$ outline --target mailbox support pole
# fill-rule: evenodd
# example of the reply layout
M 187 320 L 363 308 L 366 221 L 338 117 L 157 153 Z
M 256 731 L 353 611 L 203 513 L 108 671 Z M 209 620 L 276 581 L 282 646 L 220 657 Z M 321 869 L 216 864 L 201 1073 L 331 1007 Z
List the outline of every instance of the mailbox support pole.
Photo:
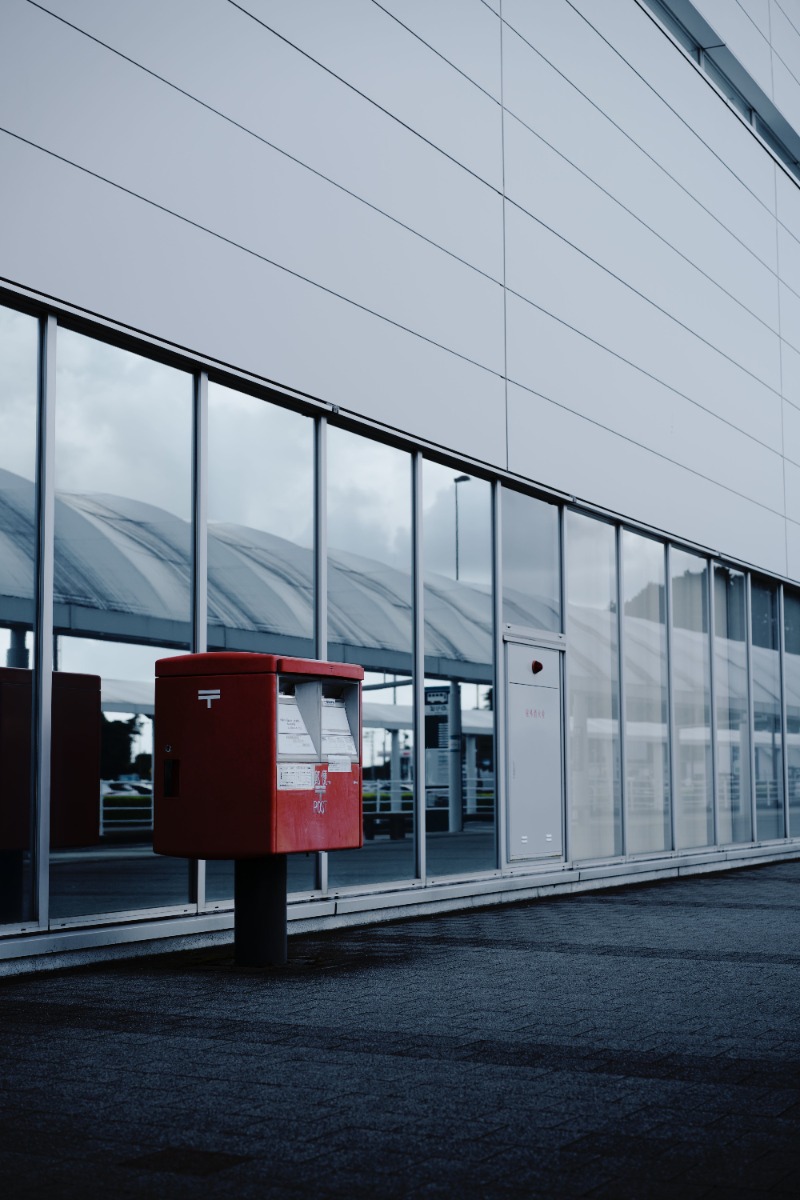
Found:
M 236 964 L 245 967 L 260 967 L 287 964 L 287 854 L 276 854 L 255 858 L 234 860 L 234 951 Z

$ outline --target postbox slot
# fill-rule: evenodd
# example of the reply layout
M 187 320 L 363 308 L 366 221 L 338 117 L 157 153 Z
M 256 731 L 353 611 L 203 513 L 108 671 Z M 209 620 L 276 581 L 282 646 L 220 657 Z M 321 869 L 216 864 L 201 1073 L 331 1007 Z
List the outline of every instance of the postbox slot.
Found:
M 180 780 L 180 760 L 176 759 L 164 759 L 163 764 L 163 793 L 166 798 L 177 798 L 179 794 Z

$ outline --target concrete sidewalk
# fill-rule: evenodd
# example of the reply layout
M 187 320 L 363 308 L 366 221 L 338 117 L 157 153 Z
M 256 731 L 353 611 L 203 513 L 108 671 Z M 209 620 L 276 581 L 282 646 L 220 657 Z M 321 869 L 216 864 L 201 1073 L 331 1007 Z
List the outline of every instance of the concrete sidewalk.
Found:
M 800 862 L 291 939 L 289 968 L 264 972 L 235 970 L 228 947 L 0 980 L 0 1190 L 5 1197 L 388 1197 L 734 1197 L 798 1195 L 800 1184 Z

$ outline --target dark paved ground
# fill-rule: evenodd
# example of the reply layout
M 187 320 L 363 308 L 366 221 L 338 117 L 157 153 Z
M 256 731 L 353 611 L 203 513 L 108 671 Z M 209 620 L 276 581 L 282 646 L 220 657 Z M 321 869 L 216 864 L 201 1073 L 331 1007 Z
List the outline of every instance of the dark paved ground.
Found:
M 291 966 L 264 972 L 235 970 L 227 948 L 0 980 L 0 1193 L 5 1197 L 466 1197 L 470 1196 L 741 1197 L 800 1195 L 800 862 L 648 886 L 290 939 Z

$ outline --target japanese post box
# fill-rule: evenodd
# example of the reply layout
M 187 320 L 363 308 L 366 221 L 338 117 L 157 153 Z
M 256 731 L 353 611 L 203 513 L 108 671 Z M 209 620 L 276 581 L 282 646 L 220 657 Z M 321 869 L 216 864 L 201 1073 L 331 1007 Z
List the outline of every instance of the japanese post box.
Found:
M 361 682 L 364 670 L 359 666 L 244 652 L 220 652 L 180 656 L 157 661 L 154 745 L 154 848 L 158 853 L 210 859 L 243 859 L 286 853 L 362 846 L 361 759 Z

